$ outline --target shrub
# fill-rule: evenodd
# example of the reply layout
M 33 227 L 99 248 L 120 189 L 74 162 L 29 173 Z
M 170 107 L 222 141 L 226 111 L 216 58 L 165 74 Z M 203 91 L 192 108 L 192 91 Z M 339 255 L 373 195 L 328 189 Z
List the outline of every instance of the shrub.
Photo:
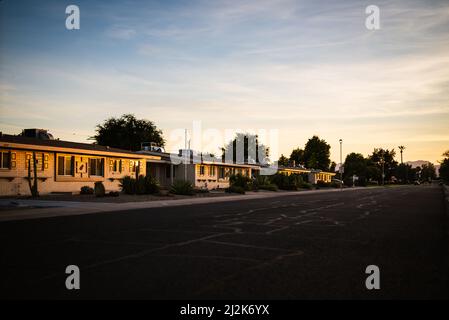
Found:
M 299 188 L 303 189 L 307 189 L 309 190 L 313 188 L 313 185 L 307 182 L 304 182 L 300 184 L 299 187 Z
M 176 180 L 171 187 L 170 192 L 174 194 L 183 195 L 193 195 L 194 193 L 194 188 L 191 182 L 187 181 L 180 180 Z
M 302 176 L 299 174 L 295 174 L 287 175 L 279 173 L 275 173 L 271 178 L 272 183 L 274 183 L 279 189 L 286 190 L 298 190 L 298 189 L 304 182 Z
M 274 191 L 278 191 L 278 189 L 277 185 L 273 184 L 263 184 L 265 185 L 261 185 L 260 184 L 259 189 L 263 190 Z
M 82 195 L 90 195 L 94 194 L 94 189 L 88 186 L 83 186 L 82 188 L 81 186 L 80 193 Z
M 230 186 L 234 186 L 242 188 L 247 191 L 251 189 L 251 186 L 252 182 L 250 178 L 246 176 L 244 176 L 240 174 L 235 174 L 237 175 L 231 175 L 229 180 L 230 184 Z
M 195 191 L 195 193 L 202 194 L 209 193 L 209 190 L 205 188 L 197 188 L 193 191 Z
M 325 188 L 330 187 L 330 183 L 320 180 L 318 180 L 316 184 L 317 186 L 317 188 Z
M 146 181 L 144 176 L 142 175 L 140 175 L 137 179 L 136 181 L 134 178 L 136 186 L 135 189 L 135 193 L 141 195 L 146 193 Z
M 337 181 L 333 181 L 330 183 L 330 187 L 333 188 L 340 188 L 340 183 L 336 182 Z
M 123 177 L 121 184 L 122 191 L 128 194 L 154 194 L 159 192 L 160 188 L 158 183 L 156 179 L 150 176 L 146 176 L 140 175 L 137 180 L 129 176 Z
M 110 191 L 108 194 L 109 196 L 114 197 L 118 197 L 119 196 L 119 192 L 117 191 Z
M 123 192 L 127 194 L 135 194 L 136 192 L 136 184 L 135 179 L 134 179 L 129 176 L 125 176 L 122 180 L 120 185 L 122 189 Z
M 96 181 L 94 187 L 94 192 L 96 197 L 104 197 L 105 195 L 105 188 L 102 182 L 100 181 Z
M 245 194 L 245 189 L 239 186 L 231 185 L 230 187 L 225 189 L 225 192 L 230 193 L 234 193 Z
M 160 189 L 160 188 L 159 184 L 157 180 L 151 176 L 146 176 L 145 179 L 145 193 L 148 194 L 154 194 L 159 193 Z

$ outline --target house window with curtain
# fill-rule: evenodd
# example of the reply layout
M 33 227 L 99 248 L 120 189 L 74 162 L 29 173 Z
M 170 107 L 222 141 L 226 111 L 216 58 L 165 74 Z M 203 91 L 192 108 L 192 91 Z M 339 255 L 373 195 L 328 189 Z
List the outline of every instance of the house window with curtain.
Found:
M 73 175 L 74 165 L 73 161 L 74 161 L 73 156 L 58 156 L 57 168 L 58 170 L 57 171 L 58 175 L 65 176 L 71 176 Z
M 89 174 L 92 176 L 103 176 L 104 170 L 104 160 L 101 158 L 90 158 L 89 161 Z
M 3 169 L 10 169 L 11 158 L 11 154 L 9 151 L 3 152 L 4 151 L 0 152 L 0 168 Z

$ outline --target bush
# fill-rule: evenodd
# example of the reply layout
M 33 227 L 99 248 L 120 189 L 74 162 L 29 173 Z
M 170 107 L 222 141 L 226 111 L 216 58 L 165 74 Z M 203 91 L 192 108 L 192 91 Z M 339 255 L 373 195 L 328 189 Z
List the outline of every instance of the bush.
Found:
M 312 184 L 307 182 L 304 182 L 300 184 L 299 187 L 299 188 L 304 189 L 310 190 L 313 189 L 313 185 Z
M 333 181 L 330 183 L 330 187 L 333 188 L 340 188 L 340 183 L 336 182 L 337 181 Z
M 180 180 L 176 180 L 171 187 L 170 192 L 174 194 L 183 195 L 193 195 L 195 191 L 193 186 L 191 182 L 187 181 Z
M 82 195 L 90 195 L 94 194 L 94 189 L 88 186 L 83 186 L 82 188 L 81 186 L 80 193 Z
M 267 184 L 265 185 L 261 185 L 260 184 L 259 189 L 263 190 L 274 191 L 278 191 L 278 187 L 274 184 Z
M 229 180 L 230 184 L 230 186 L 234 186 L 239 187 L 246 191 L 249 190 L 251 190 L 252 186 L 252 182 L 250 178 L 246 176 L 244 176 L 240 174 L 235 174 L 237 175 L 231 175 Z
M 136 192 L 136 184 L 135 179 L 134 179 L 129 176 L 125 176 L 122 180 L 120 185 L 122 189 L 123 192 L 127 194 L 135 194 Z
M 326 188 L 330 187 L 330 183 L 320 180 L 318 180 L 316 184 L 316 185 L 318 189 L 321 188 Z
M 231 185 L 230 187 L 225 189 L 225 192 L 228 193 L 234 193 L 245 194 L 245 189 L 239 186 Z
M 286 190 L 298 190 L 299 187 L 305 182 L 300 174 L 295 174 L 287 175 L 279 173 L 275 173 L 271 178 L 272 183 L 274 183 L 279 189 Z
M 135 191 L 136 194 L 141 195 L 146 193 L 146 184 L 145 177 L 142 175 L 141 175 L 136 179 L 138 180 L 134 179 L 136 184 Z
M 110 191 L 108 194 L 109 196 L 114 197 L 118 197 L 120 193 L 117 191 Z
M 105 193 L 105 188 L 102 182 L 100 181 L 96 181 L 94 185 L 94 192 L 96 197 L 104 197 L 106 192 Z
M 209 190 L 205 188 L 197 188 L 193 191 L 195 191 L 195 193 L 202 194 L 209 193 Z
M 146 176 L 145 179 L 145 193 L 148 194 L 154 194 L 159 193 L 160 189 L 160 188 L 159 184 L 157 180 L 151 176 Z
M 137 180 L 129 176 L 123 177 L 121 184 L 122 191 L 128 194 L 154 194 L 159 192 L 160 188 L 157 180 L 150 176 L 146 176 L 140 175 Z

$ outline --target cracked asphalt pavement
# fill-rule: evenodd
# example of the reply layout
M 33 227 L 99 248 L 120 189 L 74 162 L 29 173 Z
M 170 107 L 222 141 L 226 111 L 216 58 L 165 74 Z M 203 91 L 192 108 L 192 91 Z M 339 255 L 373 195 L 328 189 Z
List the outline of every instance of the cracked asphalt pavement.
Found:
M 445 299 L 449 298 L 447 229 L 442 189 L 437 186 L 406 186 L 389 188 L 370 188 L 348 192 L 336 192 L 282 196 L 273 198 L 161 208 L 152 208 L 84 215 L 4 222 L 0 223 L 0 271 L 0 295 L 2 299 L 29 298 L 96 299 L 101 298 L 124 299 L 130 298 L 147 299 L 431 299 Z M 69 265 L 78 265 L 81 275 L 81 290 L 67 290 L 65 286 L 65 268 Z M 380 290 L 367 290 L 365 286 L 365 270 L 368 265 L 377 265 L 380 269 Z

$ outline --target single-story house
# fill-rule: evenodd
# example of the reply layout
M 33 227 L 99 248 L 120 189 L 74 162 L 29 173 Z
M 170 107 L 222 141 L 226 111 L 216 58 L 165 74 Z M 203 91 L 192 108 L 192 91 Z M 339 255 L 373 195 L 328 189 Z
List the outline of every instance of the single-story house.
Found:
M 39 193 L 44 194 L 58 192 L 79 192 L 82 186 L 93 187 L 96 181 L 102 181 L 107 191 L 120 191 L 120 179 L 128 175 L 133 176 L 137 174 L 146 175 L 146 163 L 161 161 L 161 156 L 138 154 L 134 152 L 93 144 L 79 143 L 56 140 L 48 140 L 19 136 L 0 134 L 0 195 L 29 195 L 28 176 L 34 177 L 33 153 L 35 154 Z

